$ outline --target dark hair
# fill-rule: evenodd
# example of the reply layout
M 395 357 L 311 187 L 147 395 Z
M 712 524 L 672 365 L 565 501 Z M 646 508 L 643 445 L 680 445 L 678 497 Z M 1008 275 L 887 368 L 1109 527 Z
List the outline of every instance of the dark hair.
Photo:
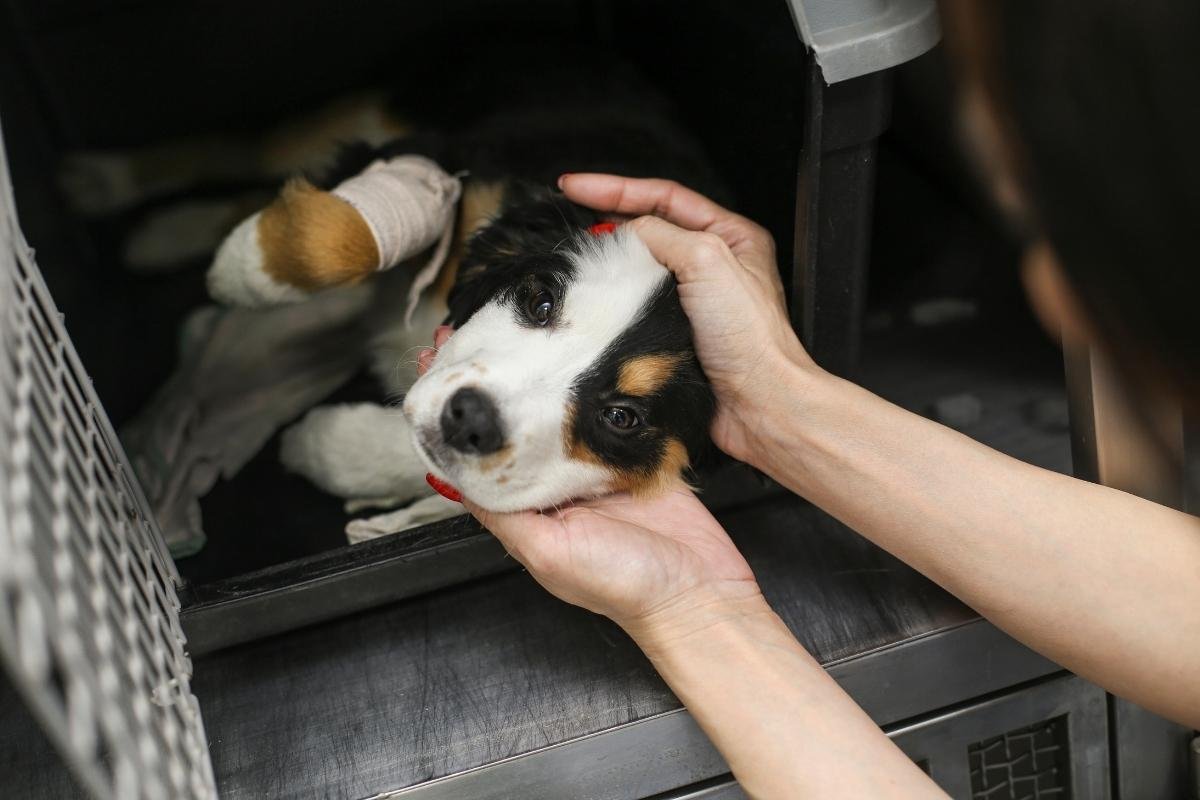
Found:
M 1105 343 L 1127 376 L 1135 382 L 1166 383 L 1192 408 L 1200 407 L 1200 143 L 1200 2 L 1196 0 L 1010 0 L 989 3 L 990 91 L 1012 139 L 1013 154 L 1035 231 L 1051 241 L 1063 270 Z

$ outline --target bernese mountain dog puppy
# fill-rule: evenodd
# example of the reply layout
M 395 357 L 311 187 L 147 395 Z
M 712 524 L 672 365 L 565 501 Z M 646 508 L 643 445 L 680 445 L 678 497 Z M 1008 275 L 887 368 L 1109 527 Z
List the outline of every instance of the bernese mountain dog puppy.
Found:
M 715 399 L 694 354 L 690 327 L 671 276 L 632 232 L 549 189 L 562 171 L 594 171 L 673 178 L 720 197 L 720 188 L 697 144 L 670 118 L 661 100 L 628 70 L 576 57 L 516 63 L 442 80 L 444 115 L 428 112 L 415 133 L 380 146 L 349 145 L 335 168 L 318 177 L 290 181 L 271 205 L 247 221 L 220 250 L 209 278 L 214 290 L 230 268 L 263 270 L 274 283 L 304 291 L 367 283 L 375 298 L 367 316 L 377 373 L 391 397 L 404 397 L 400 408 L 379 403 L 317 407 L 284 434 L 282 457 L 286 467 L 360 506 L 417 502 L 396 512 L 349 525 L 353 541 L 461 513 L 461 506 L 432 494 L 425 477 L 452 486 L 481 507 L 500 512 L 542 508 L 614 492 L 650 495 L 674 486 L 708 447 Z M 370 231 L 353 206 L 329 191 L 373 163 L 406 154 L 424 155 L 464 181 L 449 256 L 406 324 L 404 306 L 415 272 L 404 265 L 377 274 L 378 256 Z M 413 354 L 442 323 L 455 329 L 428 372 L 417 380 Z M 571 64 L 546 76 L 546 64 Z

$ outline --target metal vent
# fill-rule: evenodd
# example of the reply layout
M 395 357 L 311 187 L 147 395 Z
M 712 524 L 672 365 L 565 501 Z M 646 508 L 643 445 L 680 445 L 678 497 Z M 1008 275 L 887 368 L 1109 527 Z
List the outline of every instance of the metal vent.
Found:
M 972 795 L 975 800 L 1064 800 L 1070 797 L 1070 758 L 1066 715 L 1054 719 L 1010 731 L 1004 734 L 977 742 L 968 748 Z
M 126 467 L 120 446 L 79 362 L 17 224 L 6 158 L 0 137 L 0 606 L 0 663 L 83 787 L 95 798 L 212 798 L 216 792 L 198 705 L 189 685 L 191 670 L 179 624 L 174 568 L 142 495 Z

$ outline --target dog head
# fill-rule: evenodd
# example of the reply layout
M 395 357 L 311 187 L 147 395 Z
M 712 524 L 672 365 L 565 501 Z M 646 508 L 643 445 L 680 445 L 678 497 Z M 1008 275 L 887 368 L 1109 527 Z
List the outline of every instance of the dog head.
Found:
M 455 335 L 442 347 L 432 368 L 414 385 L 403 403 L 418 449 L 433 474 L 459 488 L 469 499 L 493 511 L 536 509 L 616 491 L 651 494 L 671 486 L 709 444 L 708 432 L 715 406 L 713 394 L 695 358 L 689 323 L 680 305 L 674 279 L 631 231 L 588 232 L 599 218 L 547 191 L 510 190 L 499 215 L 470 239 L 448 307 Z

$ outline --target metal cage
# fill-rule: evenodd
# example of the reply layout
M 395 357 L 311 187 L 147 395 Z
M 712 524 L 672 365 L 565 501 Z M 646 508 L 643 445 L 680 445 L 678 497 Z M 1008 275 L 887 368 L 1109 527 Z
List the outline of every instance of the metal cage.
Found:
M 179 622 L 175 569 L 107 418 L 78 359 L 18 225 L 6 155 L 0 148 L 0 444 L 0 664 L 85 791 L 97 798 L 209 798 L 217 795 L 197 700 L 190 690 L 191 667 Z

